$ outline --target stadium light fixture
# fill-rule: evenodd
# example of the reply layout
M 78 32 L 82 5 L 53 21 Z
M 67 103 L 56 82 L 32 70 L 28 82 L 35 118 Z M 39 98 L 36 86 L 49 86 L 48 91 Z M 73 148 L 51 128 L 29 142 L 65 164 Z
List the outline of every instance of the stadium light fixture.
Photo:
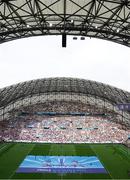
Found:
M 73 40 L 77 40 L 78 38 L 77 37 L 73 37 Z
M 81 40 L 85 40 L 85 37 L 82 36 L 80 39 Z
M 28 24 L 25 26 L 28 28 L 31 26 Z
M 119 29 L 115 30 L 118 32 L 116 33 L 119 33 Z
M 52 27 L 54 25 L 51 23 L 49 23 L 49 26 Z

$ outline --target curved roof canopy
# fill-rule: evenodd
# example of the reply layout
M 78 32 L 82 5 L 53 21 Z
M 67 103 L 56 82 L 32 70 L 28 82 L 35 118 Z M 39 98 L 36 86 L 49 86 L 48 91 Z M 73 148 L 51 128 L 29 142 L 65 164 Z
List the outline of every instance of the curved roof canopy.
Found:
M 109 40 L 118 43 L 128 46 L 130 46 L 130 0 L 0 0 L 0 43 L 6 42 L 12 40 L 26 37 L 44 35 L 76 35 L 92 37 Z
M 75 93 L 80 94 L 89 95 L 103 99 L 105 99 L 110 102 L 114 105 L 120 103 L 129 103 L 130 101 L 130 93 L 111 86 L 96 82 L 82 79 L 70 78 L 44 78 L 46 79 L 41 79 L 29 81 L 10 86 L 2 89 L 0 89 L 0 108 L 5 107 L 9 104 L 18 100 L 21 98 L 25 98 L 30 96 L 34 96 L 38 94 L 51 93 L 55 92 L 58 93 L 62 92 L 71 93 Z

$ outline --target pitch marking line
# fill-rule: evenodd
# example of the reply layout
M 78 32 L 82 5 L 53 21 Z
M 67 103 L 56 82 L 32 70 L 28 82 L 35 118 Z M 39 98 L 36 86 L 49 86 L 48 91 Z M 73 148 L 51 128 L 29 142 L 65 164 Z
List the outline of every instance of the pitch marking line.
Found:
M 0 151 L 4 148 L 8 146 L 8 144 L 6 144 L 0 148 Z

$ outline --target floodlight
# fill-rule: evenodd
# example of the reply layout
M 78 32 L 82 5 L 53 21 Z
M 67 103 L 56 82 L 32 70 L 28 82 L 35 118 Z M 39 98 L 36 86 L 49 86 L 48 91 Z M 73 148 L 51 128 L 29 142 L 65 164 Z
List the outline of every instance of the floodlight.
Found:
M 73 37 L 73 40 L 77 40 L 77 37 Z
M 79 39 L 84 40 L 85 40 L 85 37 L 82 37 Z
M 49 23 L 49 26 L 52 27 L 52 23 Z

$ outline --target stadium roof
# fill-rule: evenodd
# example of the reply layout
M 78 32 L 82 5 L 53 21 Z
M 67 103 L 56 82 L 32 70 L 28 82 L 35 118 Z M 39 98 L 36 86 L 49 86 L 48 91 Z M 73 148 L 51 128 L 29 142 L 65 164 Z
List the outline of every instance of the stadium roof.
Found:
M 88 95 L 101 98 L 101 99 L 105 99 L 113 104 L 124 103 L 129 103 L 130 101 L 130 93 L 114 87 L 97 82 L 82 79 L 70 78 L 44 78 L 46 79 L 41 79 L 29 81 L 10 86 L 2 89 L 0 89 L 0 108 L 5 107 L 9 104 L 17 101 L 17 100 L 31 96 L 31 97 L 37 95 L 37 94 L 52 93 L 54 92 L 59 93 L 59 92 L 74 93 Z
M 0 0 L 0 43 L 6 42 L 12 40 L 27 37 L 43 35 L 77 35 L 90 37 L 94 37 L 111 41 L 128 46 L 130 46 L 130 0 Z

